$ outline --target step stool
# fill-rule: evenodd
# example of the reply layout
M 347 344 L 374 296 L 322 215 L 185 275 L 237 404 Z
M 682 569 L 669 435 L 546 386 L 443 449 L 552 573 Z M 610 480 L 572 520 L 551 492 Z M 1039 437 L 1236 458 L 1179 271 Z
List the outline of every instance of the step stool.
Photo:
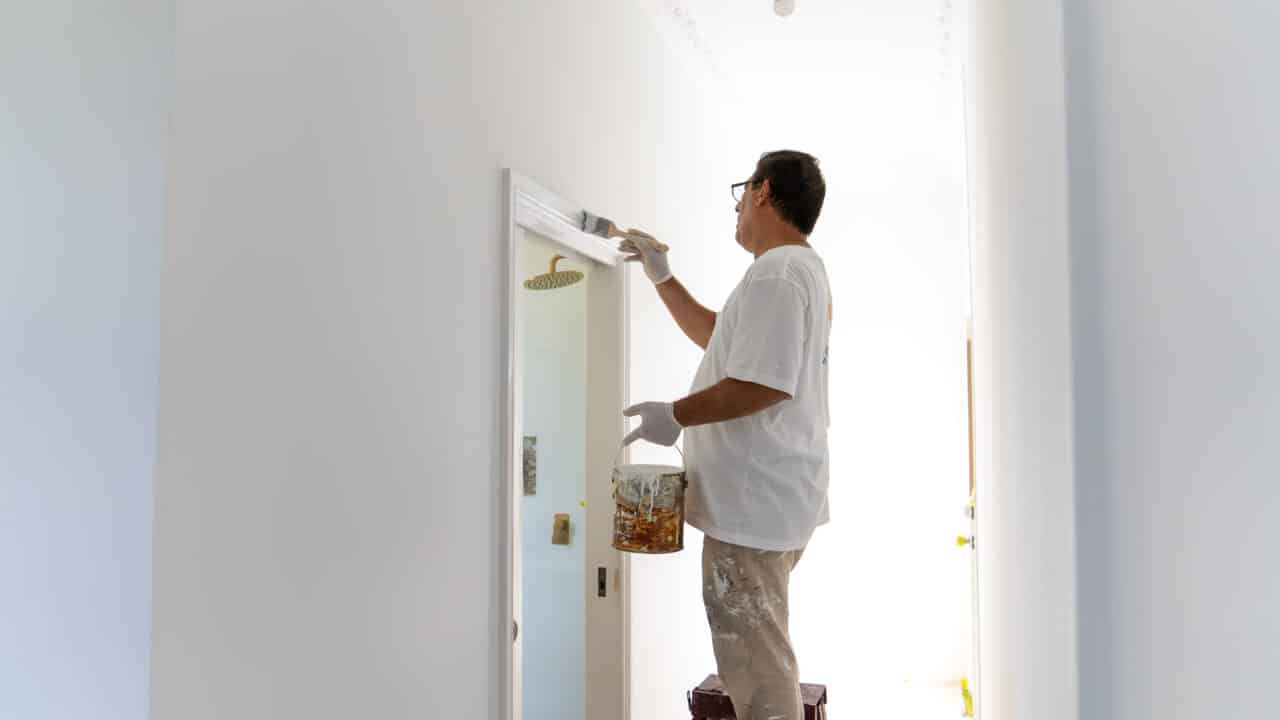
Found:
M 688 693 L 687 698 L 692 720 L 736 720 L 732 703 L 718 675 L 711 674 L 701 684 Z M 827 702 L 827 690 L 825 685 L 800 683 L 800 688 L 805 710 L 805 720 L 827 720 L 826 706 Z

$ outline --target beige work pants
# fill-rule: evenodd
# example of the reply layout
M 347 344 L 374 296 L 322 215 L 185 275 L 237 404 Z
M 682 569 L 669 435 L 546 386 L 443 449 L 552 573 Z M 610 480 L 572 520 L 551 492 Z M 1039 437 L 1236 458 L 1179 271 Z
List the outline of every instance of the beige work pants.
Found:
M 711 629 L 718 673 L 732 701 L 737 720 L 804 720 L 804 710 L 800 695 L 798 667 L 788 632 L 788 587 L 790 575 L 804 550 L 780 552 L 758 550 L 722 542 L 708 536 L 704 540 L 702 560 L 704 604 Z

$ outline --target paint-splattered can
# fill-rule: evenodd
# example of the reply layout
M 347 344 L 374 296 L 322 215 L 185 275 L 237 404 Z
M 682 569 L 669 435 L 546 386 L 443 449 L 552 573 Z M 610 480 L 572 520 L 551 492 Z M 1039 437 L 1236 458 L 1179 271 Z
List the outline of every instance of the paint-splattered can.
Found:
M 686 470 L 682 467 L 659 465 L 617 465 L 613 471 L 613 493 L 616 504 L 614 523 L 613 548 L 627 552 L 653 554 L 673 553 L 682 550 L 685 513 Z

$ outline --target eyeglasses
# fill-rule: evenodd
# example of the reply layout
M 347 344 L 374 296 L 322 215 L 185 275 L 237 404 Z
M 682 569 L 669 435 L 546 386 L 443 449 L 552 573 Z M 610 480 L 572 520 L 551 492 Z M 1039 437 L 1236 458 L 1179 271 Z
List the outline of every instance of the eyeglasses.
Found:
M 731 185 L 731 191 L 736 204 L 742 201 L 746 188 L 754 184 L 758 184 L 759 180 L 749 180 Z

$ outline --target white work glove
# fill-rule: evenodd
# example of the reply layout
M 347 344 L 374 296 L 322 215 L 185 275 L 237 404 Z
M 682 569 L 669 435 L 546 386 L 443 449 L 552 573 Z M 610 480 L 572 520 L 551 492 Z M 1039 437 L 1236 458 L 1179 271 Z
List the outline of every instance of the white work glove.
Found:
M 641 425 L 625 437 L 624 446 L 642 438 L 653 443 L 665 446 L 674 445 L 683 428 L 674 418 L 673 403 L 646 402 L 629 407 L 622 412 L 625 417 L 641 417 Z
M 667 253 L 668 248 L 650 235 L 635 229 L 629 229 L 625 237 L 619 244 L 619 250 L 630 255 L 625 259 L 629 262 L 639 261 L 643 263 L 645 273 L 654 285 L 660 284 L 669 280 L 673 277 L 668 264 Z

